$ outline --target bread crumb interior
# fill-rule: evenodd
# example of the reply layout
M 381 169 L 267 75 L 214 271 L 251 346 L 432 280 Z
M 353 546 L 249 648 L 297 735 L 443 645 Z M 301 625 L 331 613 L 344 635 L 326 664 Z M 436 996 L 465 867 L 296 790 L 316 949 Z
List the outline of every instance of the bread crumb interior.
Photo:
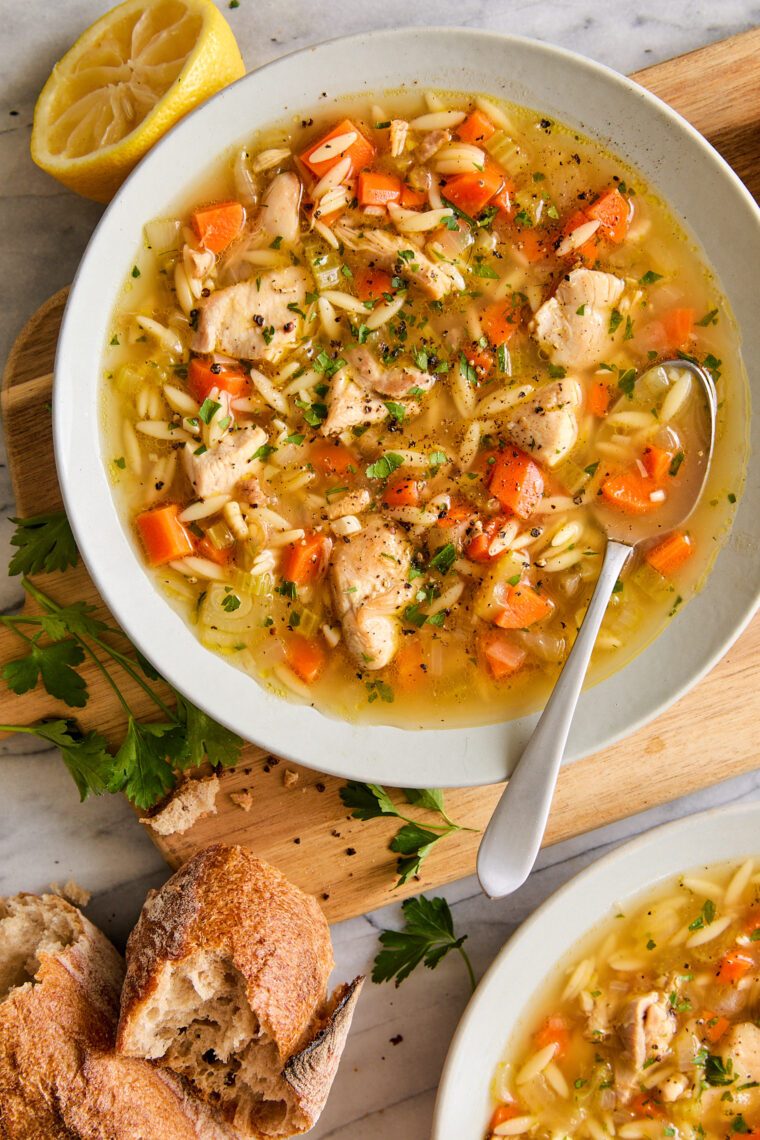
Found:
M 243 1131 L 256 1130 L 263 1134 L 281 1135 L 285 1123 L 303 1128 L 308 1124 L 299 1109 L 294 1094 L 282 1076 L 282 1064 L 276 1045 L 260 1024 L 247 999 L 244 979 L 229 957 L 211 958 L 203 952 L 163 972 L 155 995 L 133 1033 L 129 1046 L 140 1055 L 158 1060 L 190 1081 L 206 1101 L 216 1106 L 227 1121 Z
M 55 956 L 78 939 L 82 933 L 82 924 L 74 912 L 49 907 L 52 896 L 37 897 L 29 895 L 0 900 L 0 1002 L 6 1000 L 17 987 L 33 984 L 40 965 L 40 955 L 44 953 Z

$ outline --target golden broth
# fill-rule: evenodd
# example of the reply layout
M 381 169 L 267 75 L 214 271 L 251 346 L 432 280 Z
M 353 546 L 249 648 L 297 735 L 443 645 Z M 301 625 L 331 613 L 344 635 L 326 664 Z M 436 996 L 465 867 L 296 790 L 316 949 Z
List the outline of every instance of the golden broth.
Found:
M 278 360 L 255 364 L 271 387 L 256 389 L 231 426 L 262 426 L 266 440 L 255 470 L 268 499 L 263 509 L 242 503 L 250 536 L 213 580 L 178 558 L 151 571 L 170 601 L 198 630 L 199 639 L 279 693 L 347 719 L 422 727 L 482 723 L 531 711 L 543 702 L 567 655 L 596 580 L 605 540 L 588 507 L 608 476 L 647 439 L 668 442 L 656 420 L 668 391 L 640 380 L 668 352 L 653 333 L 673 310 L 691 309 L 696 321 L 685 348 L 712 370 L 720 400 L 715 457 L 703 501 L 687 526 L 696 553 L 672 575 L 661 576 L 640 555 L 627 566 L 602 627 L 589 676 L 595 681 L 622 666 L 654 637 L 698 588 L 727 531 L 741 489 L 747 449 L 747 392 L 733 319 L 710 272 L 663 202 L 625 164 L 575 133 L 524 108 L 499 104 L 489 108 L 497 129 L 488 159 L 505 171 L 509 209 L 474 227 L 460 218 L 405 236 L 405 243 L 463 282 L 438 301 L 409 281 L 409 258 L 393 267 L 388 294 L 362 307 L 356 283 L 369 259 L 361 244 L 366 230 L 391 231 L 388 214 L 348 208 L 327 227 L 339 237 L 337 251 L 302 208 L 302 242 L 252 241 L 244 271 L 250 281 L 298 263 L 309 268 L 306 301 L 292 307 L 295 342 Z M 153 225 L 117 308 L 105 360 L 104 409 L 105 449 L 117 501 L 127 523 L 161 504 L 197 502 L 178 452 L 207 436 L 210 425 L 191 425 L 172 389 L 188 396 L 189 310 L 206 299 L 182 292 L 183 243 L 199 250 L 187 223 L 196 205 L 263 194 L 276 174 L 295 169 L 306 182 L 307 168 L 291 157 L 311 148 L 339 120 L 352 115 L 378 150 L 373 170 L 406 180 L 415 165 L 452 188 L 435 154 L 424 165 L 411 157 L 430 132 L 410 130 L 411 146 L 395 159 L 388 152 L 388 129 L 374 124 L 426 114 L 423 98 L 387 94 L 380 109 L 349 99 L 331 111 L 256 133 L 245 151 L 230 155 L 177 206 L 175 219 Z M 283 572 L 282 534 L 317 531 L 339 546 L 329 509 L 346 493 L 367 490 L 382 518 L 412 550 L 410 576 L 395 621 L 398 650 L 384 667 L 348 648 L 334 596 L 324 582 L 293 588 Z M 528 330 L 536 312 L 578 260 L 555 253 L 571 218 L 610 187 L 621 193 L 633 216 L 625 240 L 595 248 L 593 266 L 625 282 L 608 348 L 596 367 L 558 368 Z M 488 463 L 504 451 L 504 426 L 514 408 L 496 405 L 565 378 L 581 386 L 577 442 L 555 467 L 541 464 L 544 492 L 534 511 L 515 528 L 490 491 Z M 311 463 L 344 349 L 359 340 L 387 370 L 397 366 L 437 377 L 431 391 L 412 392 L 420 412 L 393 396 L 383 396 L 388 416 L 332 437 L 350 450 L 352 471 L 332 475 Z M 550 599 L 551 611 L 535 623 L 496 634 L 520 665 L 499 679 L 484 648 L 496 610 L 516 578 Z M 696 439 L 693 401 L 674 421 L 672 494 L 684 481 Z M 519 313 L 519 328 L 501 347 L 486 336 L 480 323 L 487 306 L 509 299 Z M 467 556 L 486 522 L 500 519 L 505 549 L 488 563 Z M 236 282 L 241 263 L 225 251 L 198 284 L 213 292 Z M 195 541 L 228 541 L 223 508 L 189 522 Z M 316 677 L 304 679 L 304 660 L 292 666 L 290 647 L 301 637 L 316 645 Z M 421 502 L 411 509 L 384 498 L 402 478 L 416 483 Z M 602 382 L 610 390 L 610 418 L 587 411 L 590 389 Z M 375 331 L 365 325 L 374 309 L 403 297 L 401 309 Z M 434 95 L 433 109 L 472 109 L 472 95 Z M 255 174 L 256 157 L 275 148 L 287 153 L 272 168 Z M 637 413 L 648 425 L 610 427 L 618 411 Z M 352 311 L 317 300 L 326 292 L 354 300 Z M 431 210 L 435 189 L 413 209 Z M 283 521 L 260 524 L 269 508 Z M 381 478 L 401 452 L 404 463 Z M 457 526 L 461 504 L 470 515 Z

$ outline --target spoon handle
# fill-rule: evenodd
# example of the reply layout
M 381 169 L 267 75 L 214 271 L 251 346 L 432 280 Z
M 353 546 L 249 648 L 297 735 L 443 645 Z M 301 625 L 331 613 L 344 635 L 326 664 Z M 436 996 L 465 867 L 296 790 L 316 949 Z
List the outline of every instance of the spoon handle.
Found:
M 592 597 L 573 646 L 557 682 L 532 735 L 510 778 L 487 827 L 479 848 L 477 863 L 477 874 L 484 893 L 491 898 L 500 898 L 516 890 L 530 874 L 541 844 L 557 777 L 570 727 L 599 628 L 620 572 L 631 552 L 630 546 L 610 539 L 607 544 L 601 570 Z

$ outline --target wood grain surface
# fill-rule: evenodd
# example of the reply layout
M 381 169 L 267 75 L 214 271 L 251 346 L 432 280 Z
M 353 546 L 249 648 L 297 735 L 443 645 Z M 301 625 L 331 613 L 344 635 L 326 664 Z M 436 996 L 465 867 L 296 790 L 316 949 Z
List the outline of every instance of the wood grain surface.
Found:
M 473 873 L 479 835 L 465 831 L 446 840 L 425 862 L 423 877 L 393 892 L 395 858 L 386 848 L 395 826 L 391 819 L 360 823 L 349 818 L 338 797 L 341 781 L 281 761 L 250 743 L 237 770 L 223 772 L 216 812 L 183 834 L 162 839 L 150 833 L 171 866 L 176 867 L 207 843 L 221 839 L 244 844 L 279 867 L 296 885 L 318 896 L 330 921 L 337 921 Z M 754 738 L 760 705 L 760 617 L 756 619 L 710 675 L 666 713 L 625 740 L 562 770 L 544 842 L 551 844 L 755 768 L 759 760 Z M 760 196 L 760 28 L 642 71 L 632 77 L 679 111 L 716 146 L 756 197 Z M 62 508 L 53 460 L 50 415 L 53 357 L 66 294 L 64 289 L 35 314 L 16 342 L 4 372 L 1 403 L 17 510 L 22 517 Z M 92 698 L 79 718 L 84 728 L 99 728 L 113 743 L 123 733 L 124 715 L 107 683 L 94 667 L 83 666 Z M 455 820 L 478 830 L 486 824 L 501 786 L 447 792 L 447 807 Z M 16 696 L 0 689 L 0 723 L 28 724 L 42 716 L 63 714 L 64 708 L 40 691 Z M 108 616 L 83 566 L 39 579 L 40 586 L 58 600 L 88 599 Z M 139 688 L 124 684 L 125 693 L 137 716 L 153 716 L 153 707 Z M 0 663 L 19 654 L 19 643 L 11 630 L 0 630 Z M 252 807 L 248 813 L 231 801 L 230 793 L 250 791 Z M 298 776 L 294 785 L 284 777 L 287 769 Z M 424 822 L 425 812 L 410 811 Z

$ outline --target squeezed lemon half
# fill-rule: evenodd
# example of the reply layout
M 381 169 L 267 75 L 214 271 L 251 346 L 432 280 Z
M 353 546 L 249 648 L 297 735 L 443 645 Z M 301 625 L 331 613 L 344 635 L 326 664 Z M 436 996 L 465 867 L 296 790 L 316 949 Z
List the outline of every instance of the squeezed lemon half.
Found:
M 189 110 L 246 72 L 231 28 L 211 0 L 127 0 L 94 23 L 55 66 L 36 103 L 31 144 L 32 159 L 70 189 L 96 201 L 107 202 L 148 149 Z

